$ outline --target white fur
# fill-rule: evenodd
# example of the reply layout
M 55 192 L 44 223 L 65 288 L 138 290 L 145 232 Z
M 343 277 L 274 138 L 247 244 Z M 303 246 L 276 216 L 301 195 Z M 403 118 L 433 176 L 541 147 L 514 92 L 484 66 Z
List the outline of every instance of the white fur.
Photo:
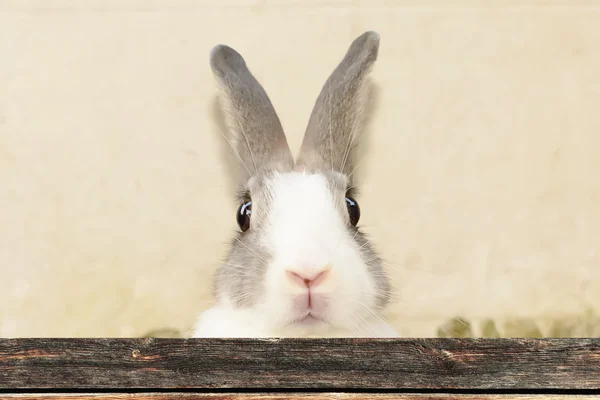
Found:
M 339 212 L 340 207 L 345 207 L 344 203 L 336 205 L 323 175 L 298 172 L 275 174 L 267 184 L 272 198 L 272 203 L 260 232 L 262 244 L 270 251 L 272 258 L 266 270 L 264 291 L 258 304 L 251 308 L 235 308 L 227 298 L 219 298 L 215 306 L 202 314 L 196 324 L 192 336 L 197 337 L 397 337 L 396 332 L 384 321 L 371 311 L 375 304 L 375 280 L 370 276 L 357 245 L 346 227 L 347 222 Z M 286 276 L 286 269 L 311 276 L 326 268 L 331 268 L 328 277 L 312 291 L 313 295 L 328 299 L 326 307 L 318 312 L 327 321 L 309 324 L 293 323 L 293 319 L 299 316 L 294 304 L 294 297 L 306 290 Z M 258 215 L 260 204 L 252 204 Z
M 299 327 L 284 329 L 273 326 L 268 320 L 268 315 L 260 315 L 255 309 L 247 310 L 237 310 L 227 305 L 219 305 L 209 309 L 201 314 L 195 326 L 191 337 L 196 338 L 259 338 L 276 337 L 280 338 L 293 337 L 320 338 L 358 338 L 362 337 L 373 338 L 392 338 L 399 337 L 398 333 L 385 321 L 377 319 L 371 319 L 364 326 L 357 330 L 342 328 L 326 327 L 317 330 Z

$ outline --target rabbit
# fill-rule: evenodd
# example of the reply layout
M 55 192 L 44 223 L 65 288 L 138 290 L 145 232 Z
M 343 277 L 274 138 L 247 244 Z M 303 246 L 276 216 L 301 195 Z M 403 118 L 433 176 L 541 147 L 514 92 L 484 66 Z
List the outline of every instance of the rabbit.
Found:
M 234 183 L 237 188 L 237 222 L 240 229 L 232 242 L 226 259 L 217 270 L 214 283 L 214 306 L 199 315 L 191 332 L 193 338 L 273 338 L 398 337 L 397 333 L 381 314 L 390 301 L 391 285 L 380 257 L 358 225 L 360 210 L 355 194 L 352 175 L 356 166 L 353 152 L 368 95 L 368 73 L 377 57 L 380 39 L 378 33 L 367 31 L 354 40 L 341 62 L 329 77 L 316 101 L 296 160 L 292 155 L 279 119 L 266 92 L 250 71 L 241 55 L 226 45 L 215 45 L 210 54 L 210 65 L 219 87 L 221 104 L 227 129 L 226 137 L 236 156 L 238 173 Z

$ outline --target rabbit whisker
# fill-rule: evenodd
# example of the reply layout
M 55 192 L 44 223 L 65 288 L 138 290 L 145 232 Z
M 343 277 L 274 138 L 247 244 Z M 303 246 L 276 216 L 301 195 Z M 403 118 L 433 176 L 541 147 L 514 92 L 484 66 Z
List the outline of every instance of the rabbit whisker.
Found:
M 266 264 L 266 260 L 263 258 L 255 251 L 242 241 L 238 238 L 236 236 L 235 240 L 241 244 L 251 253 L 260 261 Z
M 259 268 L 251 266 L 246 266 L 233 264 L 226 262 L 221 262 L 220 265 L 232 267 L 232 269 L 235 269 L 245 271 L 253 271 L 262 272 L 263 270 Z
M 254 168 L 255 174 L 258 170 L 257 166 L 252 149 L 249 143 L 248 137 L 246 133 L 244 128 L 244 124 L 240 124 L 241 132 L 244 139 L 249 152 L 254 166 Z
M 222 137 L 226 140 L 228 144 L 232 149 L 234 153 L 237 157 L 241 164 L 243 165 L 247 172 L 250 177 L 251 173 L 249 169 L 238 152 L 235 147 L 223 132 L 220 129 L 218 130 Z

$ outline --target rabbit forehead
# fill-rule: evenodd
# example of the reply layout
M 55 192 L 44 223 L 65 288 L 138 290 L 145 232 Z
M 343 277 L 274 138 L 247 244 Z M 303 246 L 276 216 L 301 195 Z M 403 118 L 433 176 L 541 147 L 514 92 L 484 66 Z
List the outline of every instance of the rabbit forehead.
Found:
M 325 209 L 334 204 L 341 196 L 342 200 L 346 189 L 347 181 L 344 175 L 334 172 L 309 172 L 304 170 L 287 173 L 279 173 L 274 175 L 270 182 L 274 197 L 277 203 L 277 207 L 286 208 L 290 208 L 286 204 L 292 205 L 298 207 L 303 204 L 307 205 L 317 210 Z
M 350 239 L 348 217 L 345 202 L 345 182 L 336 175 L 314 174 L 302 172 L 293 172 L 274 176 L 269 183 L 273 193 L 268 216 L 266 220 L 264 233 L 265 241 L 278 265 L 302 264 L 306 267 L 314 268 L 331 263 L 335 264 L 341 262 L 341 258 L 347 258 L 349 254 L 342 242 L 348 243 Z
M 306 170 L 287 172 L 273 171 L 253 177 L 248 183 L 248 190 L 253 202 L 253 210 L 252 221 L 263 226 L 267 219 L 270 226 L 291 222 L 289 218 L 298 219 L 301 214 L 310 219 L 319 214 L 324 214 L 330 216 L 335 215 L 335 210 L 342 211 L 342 217 L 347 218 L 345 202 L 345 194 L 348 182 L 347 178 L 342 174 L 332 171 L 310 172 Z
M 285 173 L 274 173 L 262 181 L 262 200 L 268 199 L 268 218 L 271 225 L 277 225 L 313 221 L 323 225 L 329 222 L 334 222 L 341 219 L 338 211 L 342 211 L 342 217 L 348 217 L 345 208 L 345 194 L 347 182 L 346 178 L 341 174 L 333 172 L 321 173 L 315 173 L 304 171 L 296 171 Z M 317 222 L 316 218 L 324 218 Z

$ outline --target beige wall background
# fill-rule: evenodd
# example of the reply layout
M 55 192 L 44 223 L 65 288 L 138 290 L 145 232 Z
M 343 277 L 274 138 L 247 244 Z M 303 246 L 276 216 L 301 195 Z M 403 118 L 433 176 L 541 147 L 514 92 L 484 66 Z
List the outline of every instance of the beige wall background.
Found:
M 0 336 L 97 336 L 186 335 L 198 313 L 210 305 L 210 278 L 236 225 L 221 152 L 222 142 L 213 120 L 215 87 L 207 56 L 216 43 L 226 43 L 240 51 L 274 102 L 294 150 L 298 148 L 316 95 L 354 37 L 369 29 L 381 34 L 380 56 L 371 76 L 377 85 L 377 103 L 366 138 L 367 149 L 361 165 L 363 222 L 390 266 L 398 296 L 388 315 L 402 335 L 600 335 L 600 111 L 600 1 L 472 0 L 225 0 L 213 1 L 171 0 L 0 0 Z

